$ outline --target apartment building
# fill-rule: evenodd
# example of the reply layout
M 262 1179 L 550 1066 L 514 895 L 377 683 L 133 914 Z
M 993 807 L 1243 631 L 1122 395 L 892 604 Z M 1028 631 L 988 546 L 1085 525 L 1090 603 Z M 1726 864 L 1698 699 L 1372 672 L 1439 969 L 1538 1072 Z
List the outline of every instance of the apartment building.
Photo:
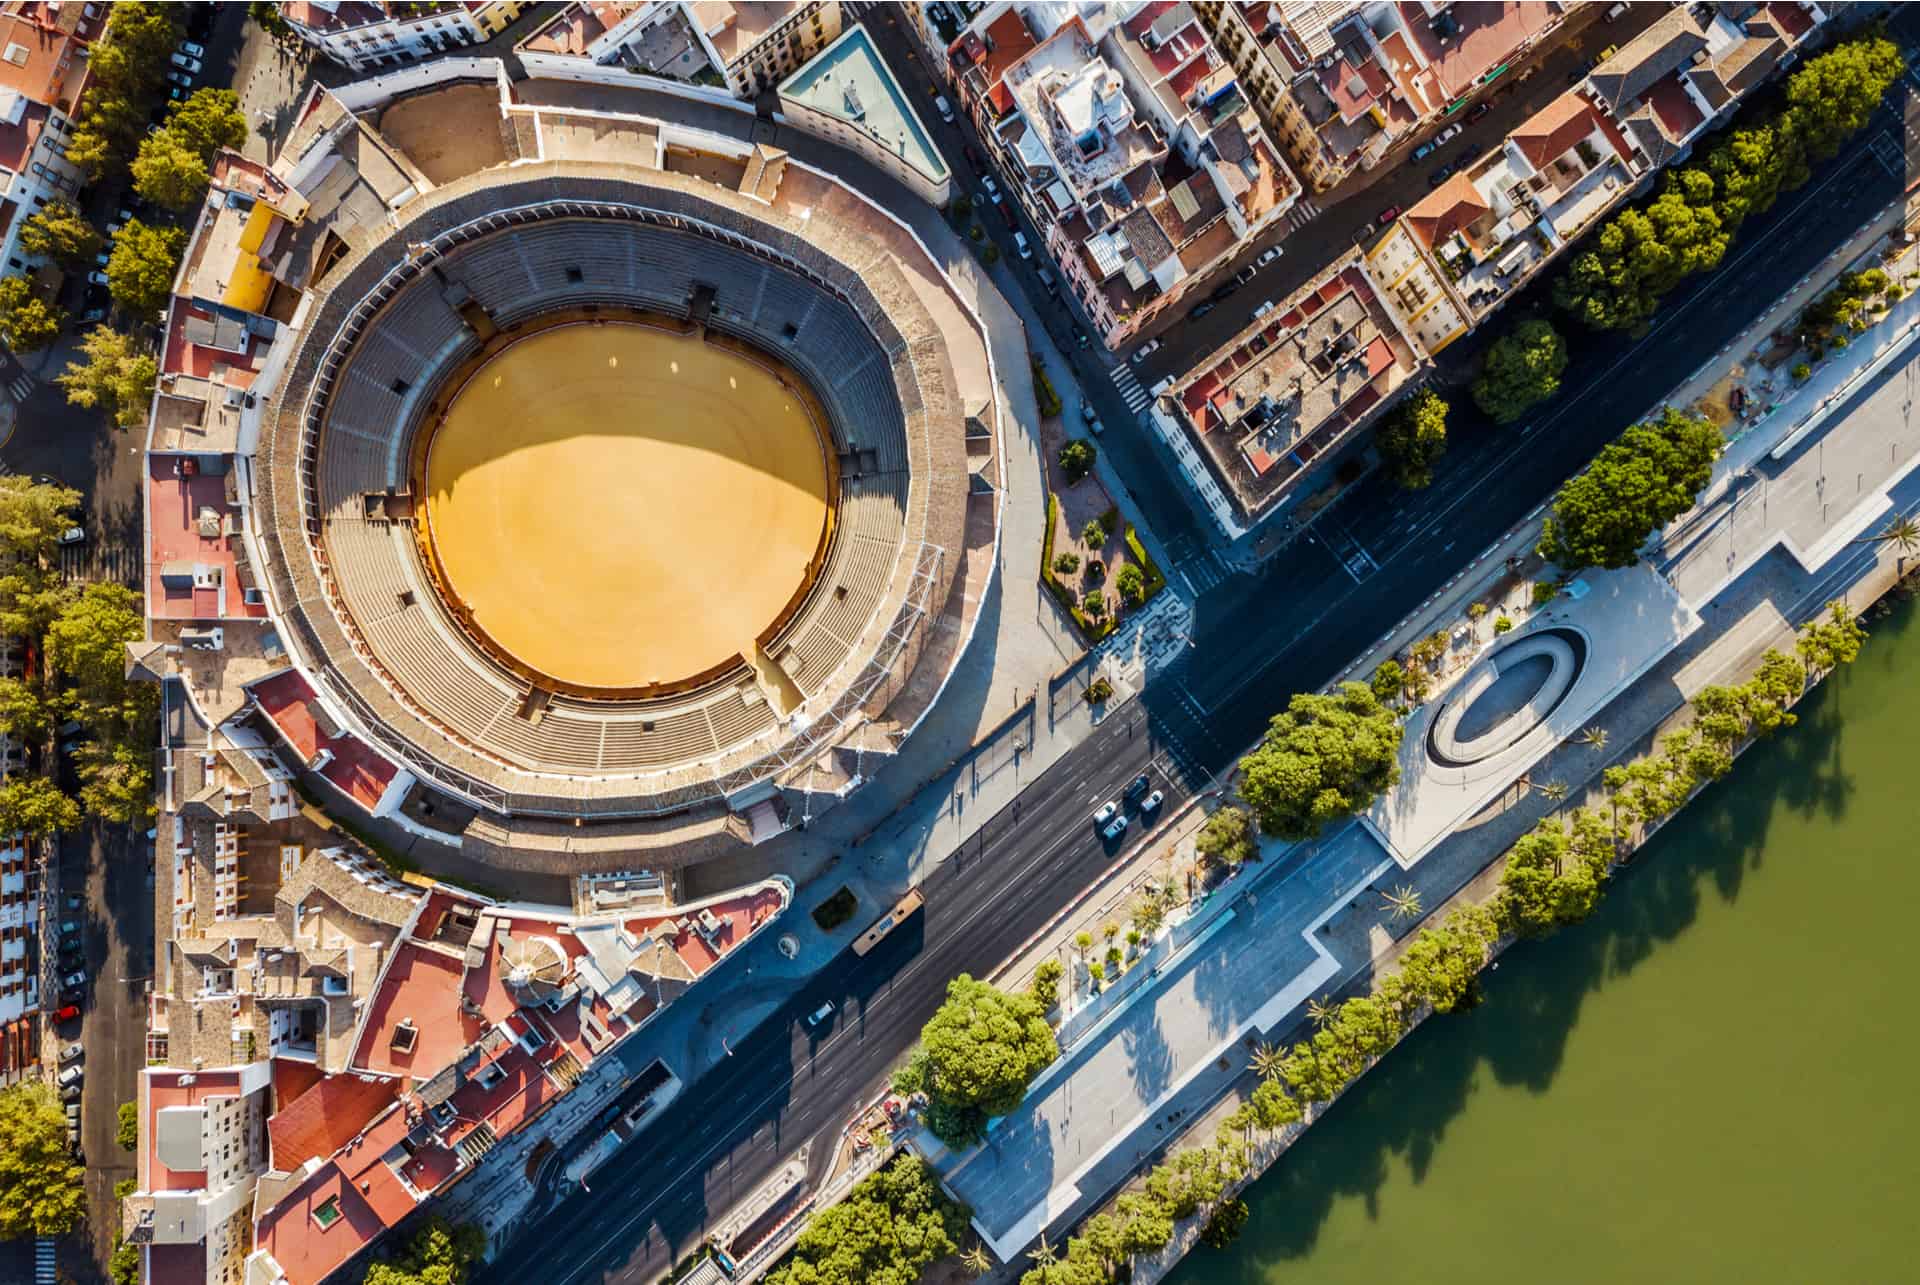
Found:
M 1194 0 L 1194 11 L 1244 82 L 1248 95 L 1307 183 L 1316 191 L 1328 190 L 1355 172 L 1374 168 L 1402 141 L 1426 125 L 1463 109 L 1483 90 L 1499 81 L 1560 27 L 1579 1 L 1478 0 L 1456 3 L 1421 0 L 1313 0 L 1309 3 L 1223 3 L 1219 0 Z
M 86 17 L 78 5 L 64 6 L 42 3 L 9 3 L 0 9 L 0 263 L 5 265 L 0 275 L 19 275 L 39 265 L 18 249 L 20 226 L 52 199 L 74 199 L 84 179 L 80 170 L 64 159 L 77 107 L 86 82 L 88 38 L 104 20 Z
M 1007 6 L 977 31 L 966 32 L 949 51 L 961 103 L 993 150 L 1009 183 L 1107 347 L 1120 348 L 1252 238 L 1284 216 L 1299 197 L 1299 186 L 1186 3 L 1154 1 L 1108 7 L 1106 35 L 1099 39 L 1077 13 L 1044 37 L 1033 31 L 1021 10 Z
M 392 67 L 491 39 L 527 9 L 530 0 L 460 0 L 444 3 L 391 3 L 386 0 L 284 0 L 278 6 L 282 17 L 299 37 L 336 62 L 358 73 Z
M 1381 294 L 1356 250 L 1286 299 L 1263 307 L 1247 327 L 1172 383 L 1150 414 L 1225 535 L 1234 540 L 1283 511 L 1302 518 L 1316 506 L 1340 461 L 1428 363 L 1428 357 Z
M 760 2 L 721 0 L 573 0 L 523 42 L 517 51 L 531 72 L 565 72 L 564 60 L 579 60 L 726 90 L 738 98 L 751 100 L 798 70 L 842 34 L 839 0 Z
M 1514 129 L 1505 140 L 1405 211 L 1367 253 L 1370 267 L 1431 353 L 1482 321 L 1602 218 L 1644 187 L 1662 167 L 1686 158 L 1702 135 L 1727 119 L 1741 98 L 1791 62 L 1798 44 L 1826 17 L 1817 5 L 1774 3 L 1673 9 L 1594 68 L 1585 80 Z

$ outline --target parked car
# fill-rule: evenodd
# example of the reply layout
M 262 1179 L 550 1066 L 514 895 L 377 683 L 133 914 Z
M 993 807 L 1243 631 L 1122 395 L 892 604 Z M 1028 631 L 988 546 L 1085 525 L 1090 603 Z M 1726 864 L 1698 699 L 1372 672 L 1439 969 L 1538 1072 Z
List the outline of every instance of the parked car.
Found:
M 805 1020 L 808 1027 L 816 1030 L 821 1026 L 833 1015 L 835 1008 L 831 1000 L 822 1003 L 818 1008 L 809 1014 Z
M 1274 309 L 1275 303 L 1271 300 L 1267 300 L 1258 305 L 1253 311 L 1252 316 L 1257 319 L 1265 315 Z
M 1140 810 L 1143 815 L 1149 816 L 1157 812 L 1164 802 L 1164 792 L 1156 789 L 1140 802 Z
M 62 1048 L 59 1059 L 62 1064 L 77 1062 L 84 1058 L 84 1047 L 79 1041 L 69 1043 Z
M 55 1023 L 63 1023 L 76 1018 L 80 1015 L 80 1009 L 75 1005 L 69 1004 L 60 1008 L 55 1014 Z
M 1471 109 L 1465 119 L 1465 123 L 1471 125 L 1482 119 L 1493 110 L 1493 103 L 1489 100 L 1482 100 Z
M 97 305 L 89 308 L 82 312 L 79 319 L 82 325 L 103 322 L 107 316 L 107 308 Z
M 1241 287 L 1239 282 L 1229 279 L 1212 291 L 1208 297 L 1209 302 L 1218 303 L 1223 301 Z
M 1118 800 L 1109 800 L 1096 811 L 1093 818 L 1095 825 L 1105 827 L 1120 811 L 1120 804 Z
M 1389 205 L 1380 212 L 1376 219 L 1377 226 L 1383 227 L 1399 217 L 1401 210 L 1397 205 Z
M 71 1104 L 78 1103 L 83 1095 L 84 1090 L 81 1084 L 76 1083 L 63 1087 L 60 1091 L 60 1097 L 63 1102 Z
M 1197 305 L 1188 315 L 1189 319 L 1196 320 L 1203 318 L 1211 312 L 1218 306 L 1216 302 L 1209 300 Z
M 1129 818 L 1124 815 L 1117 815 L 1101 831 L 1102 838 L 1109 842 L 1117 841 L 1125 832 L 1129 824 Z
M 1256 259 L 1253 266 L 1257 269 L 1262 268 L 1282 257 L 1283 250 L 1277 245 L 1264 250 Z
M 1252 264 L 1242 267 L 1235 275 L 1233 279 L 1237 285 L 1243 285 L 1251 281 L 1256 273 L 1256 268 Z
M 955 115 L 951 103 L 942 95 L 936 95 L 934 99 L 936 108 L 943 121 L 952 124 L 955 120 Z
M 169 62 L 176 68 L 197 75 L 202 69 L 202 64 L 199 59 L 188 54 L 176 52 L 170 56 Z
M 181 71 L 176 70 L 166 73 L 166 80 L 171 84 L 183 87 L 191 87 L 193 82 L 192 77 Z
M 205 49 L 203 45 L 190 40 L 181 42 L 178 48 L 180 52 L 194 59 L 205 59 Z
M 1451 124 L 1415 149 L 1411 156 L 1413 160 L 1420 160 L 1436 151 L 1461 133 L 1464 127 L 1461 122 Z
M 1131 359 L 1136 364 L 1142 361 L 1162 346 L 1162 341 L 1156 337 L 1144 344 L 1133 353 Z
M 89 284 L 105 287 L 108 283 L 106 275 L 103 271 L 95 270 L 89 274 L 87 279 Z
M 977 171 L 982 170 L 986 167 L 980 154 L 971 143 L 965 143 L 963 147 L 963 152 L 968 162 Z
M 83 990 L 87 984 L 89 979 L 83 971 L 76 971 L 69 974 L 62 979 L 62 987 L 75 990 Z
M 62 921 L 60 928 L 60 934 L 63 939 L 68 938 L 78 939 L 81 932 L 81 923 L 76 919 L 69 918 Z M 70 735 L 67 724 L 62 724 L 59 730 L 60 736 L 64 739 Z M 79 730 L 76 724 L 75 731 Z
M 78 1065 L 71 1065 L 60 1071 L 57 1077 L 57 1084 L 62 1087 L 79 1084 L 84 1077 L 84 1069 Z
M 1126 801 L 1130 802 L 1143 795 L 1149 790 L 1151 783 L 1148 774 L 1142 773 L 1129 783 L 1123 794 Z
M 1437 188 L 1449 179 L 1459 166 L 1455 163 L 1449 163 L 1441 166 L 1429 175 L 1428 181 L 1430 188 Z
M 1058 298 L 1058 285 L 1055 276 L 1049 269 L 1043 267 L 1038 269 L 1036 274 L 1047 293 L 1054 298 Z
M 976 204 L 982 207 L 999 203 L 1001 199 L 1000 193 L 994 189 L 982 187 L 976 195 Z
M 1033 258 L 1031 248 L 1023 232 L 1014 231 L 1013 238 L 1016 251 L 1021 259 L 1026 260 Z
M 72 526 L 63 531 L 59 538 L 59 543 L 63 546 L 77 545 L 85 542 L 87 538 L 87 532 L 81 526 Z

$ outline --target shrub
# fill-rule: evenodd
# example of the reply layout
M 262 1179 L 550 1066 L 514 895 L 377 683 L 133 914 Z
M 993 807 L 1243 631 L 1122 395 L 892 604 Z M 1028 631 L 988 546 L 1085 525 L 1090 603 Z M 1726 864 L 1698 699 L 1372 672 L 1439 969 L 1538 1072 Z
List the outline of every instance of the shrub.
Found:
M 1797 381 L 1804 381 L 1809 378 L 1812 372 L 1811 366 L 1807 362 L 1803 361 L 1794 365 L 1790 370 L 1791 377 Z
M 1539 607 L 1551 602 L 1559 593 L 1559 585 L 1552 581 L 1543 580 L 1535 582 L 1532 591 L 1532 599 L 1534 606 Z
M 1107 950 L 1105 961 L 1107 970 L 1117 977 L 1122 972 L 1123 960 L 1123 951 L 1117 946 L 1112 946 Z
M 986 243 L 982 253 L 983 260 L 990 265 L 996 262 L 1000 256 L 1000 252 L 996 244 Z
M 1196 851 L 1203 857 L 1233 866 L 1258 855 L 1251 813 L 1244 808 L 1229 806 L 1215 811 L 1203 826 L 1195 841 Z
M 1058 458 L 1061 469 L 1070 482 L 1076 482 L 1092 471 L 1097 457 L 1097 451 L 1093 444 L 1085 438 L 1072 438 L 1061 447 Z
M 1090 548 L 1096 550 L 1104 547 L 1108 534 L 1107 529 L 1098 517 L 1090 520 L 1083 526 L 1081 533 L 1082 542 Z
M 1120 569 L 1115 578 L 1115 587 L 1122 601 L 1130 607 L 1138 607 L 1145 599 L 1145 577 L 1143 572 L 1136 566 L 1130 564 Z
M 1043 1009 L 1051 1009 L 1058 1002 L 1058 984 L 1065 971 L 1058 960 L 1050 957 L 1042 962 L 1037 968 L 1029 991 Z
M 1083 600 L 1083 610 L 1091 617 L 1097 619 L 1104 617 L 1107 611 L 1107 603 L 1103 592 L 1097 589 L 1088 591 Z
M 1043 417 L 1050 418 L 1057 417 L 1062 413 L 1063 405 L 1046 372 L 1043 363 L 1037 358 L 1030 358 L 1030 365 L 1038 408 Z
M 971 239 L 977 243 L 984 242 L 985 236 L 984 230 L 979 224 L 974 224 L 969 229 L 969 235 Z
M 850 920 L 858 905 L 858 898 L 848 887 L 843 886 L 813 910 L 812 917 L 822 931 L 832 931 Z
M 1100 987 L 1105 977 L 1105 969 L 1099 961 L 1095 961 L 1088 964 L 1089 975 L 1096 988 Z
M 1114 690 L 1110 681 L 1104 676 L 1094 680 L 1085 690 L 1084 697 L 1088 704 L 1099 704 L 1111 698 Z M 1091 944 L 1091 938 L 1083 933 L 1080 937 L 1087 937 L 1086 941 L 1081 943 L 1082 949 Z
M 1070 552 L 1061 552 L 1055 559 L 1053 565 L 1055 571 L 1064 575 L 1070 575 L 1077 571 L 1080 565 L 1080 559 L 1077 554 Z
M 1496 635 L 1500 635 L 1512 630 L 1515 626 L 1514 621 L 1509 617 L 1503 614 L 1495 619 L 1493 628 Z

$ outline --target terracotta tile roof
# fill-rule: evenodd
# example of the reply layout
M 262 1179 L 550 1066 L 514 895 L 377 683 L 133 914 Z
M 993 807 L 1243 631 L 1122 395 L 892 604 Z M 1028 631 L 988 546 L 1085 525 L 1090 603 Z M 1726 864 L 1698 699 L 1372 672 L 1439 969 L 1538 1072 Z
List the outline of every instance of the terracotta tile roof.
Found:
M 1592 72 L 1588 81 L 1602 100 L 1617 113 L 1633 105 L 1661 78 L 1685 66 L 1708 44 L 1699 22 L 1688 8 L 1673 8 L 1621 48 Z
M 290 1172 L 313 1158 L 331 1156 L 376 1118 L 397 1097 L 399 1081 L 388 1079 L 368 1079 L 354 1073 L 326 1076 L 315 1087 L 271 1117 L 268 1124 L 272 1168 Z
M 1509 136 L 1536 171 L 1542 169 L 1592 132 L 1596 123 L 1596 114 L 1590 103 L 1572 91 L 1562 95 L 1513 131 Z
M 273 1102 L 276 1110 L 284 1111 L 315 1085 L 325 1078 L 325 1073 L 313 1064 L 297 1058 L 273 1058 L 272 1063 Z
M 1407 210 L 1404 216 L 1409 227 L 1427 248 L 1431 248 L 1490 211 L 1490 206 L 1464 173 L 1457 173 L 1428 196 Z

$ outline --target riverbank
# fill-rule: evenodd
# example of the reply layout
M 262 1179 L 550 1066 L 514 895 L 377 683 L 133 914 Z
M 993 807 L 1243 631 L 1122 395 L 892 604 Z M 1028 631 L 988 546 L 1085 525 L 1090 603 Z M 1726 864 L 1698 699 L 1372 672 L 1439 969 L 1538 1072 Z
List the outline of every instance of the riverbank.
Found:
M 1242 1285 L 1298 1278 L 1334 1285 L 1376 1281 L 1417 1256 L 1433 1280 L 1520 1285 L 1552 1260 L 1556 1277 L 1575 1282 L 1663 1278 L 1725 1285 L 1754 1280 L 1895 1280 L 1908 1276 L 1901 1244 L 1919 1129 L 1902 1110 L 1915 1041 L 1893 1014 L 1912 983 L 1904 912 L 1920 891 L 1912 861 L 1909 729 L 1920 712 L 1920 611 L 1907 601 L 1875 620 L 1861 659 L 1799 703 L 1799 723 L 1751 750 L 1721 787 L 1698 799 L 1644 848 L 1590 920 L 1513 952 L 1484 981 L 1479 1008 L 1424 1027 L 1349 1092 L 1339 1110 L 1246 1195 L 1254 1217 L 1227 1253 L 1196 1253 L 1167 1278 L 1169 1285 Z

